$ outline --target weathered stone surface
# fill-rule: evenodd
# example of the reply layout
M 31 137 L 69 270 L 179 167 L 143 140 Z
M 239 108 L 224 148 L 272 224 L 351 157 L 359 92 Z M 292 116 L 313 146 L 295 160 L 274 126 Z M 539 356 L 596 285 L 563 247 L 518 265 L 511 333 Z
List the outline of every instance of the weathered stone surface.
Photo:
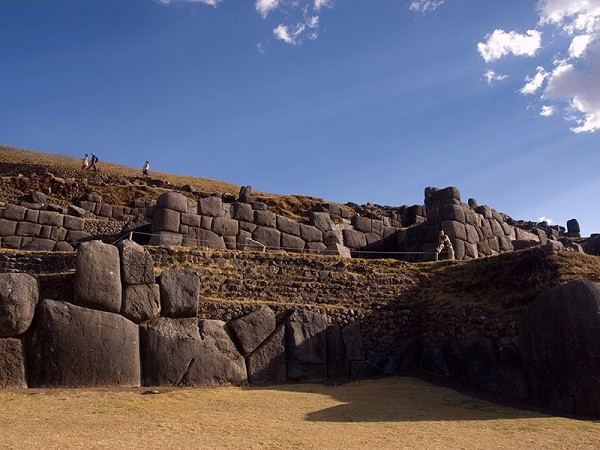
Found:
M 16 235 L 21 236 L 36 237 L 40 234 L 42 227 L 41 225 L 27 222 L 18 222 L 16 229 Z
M 195 214 L 186 213 L 182 213 L 181 215 L 181 219 L 180 219 L 182 224 L 190 226 L 199 228 L 201 225 L 201 218 L 202 216 Z
M 128 285 L 145 284 L 155 283 L 155 279 L 153 271 L 153 261 L 149 252 L 142 246 L 131 240 L 122 240 L 118 245 L 121 258 L 121 271 L 123 283 Z
M 151 228 L 153 233 L 161 231 L 166 231 L 175 233 L 179 232 L 180 222 L 180 213 L 176 211 L 169 209 L 161 209 L 156 211 L 154 215 L 152 220 L 152 224 Z
M 268 248 L 272 249 L 276 249 L 280 247 L 281 236 L 281 232 L 273 228 L 266 227 L 262 226 L 258 226 L 251 235 L 253 239 L 262 243 Z
M 139 285 L 126 285 L 123 289 L 123 297 L 121 314 L 136 323 L 141 323 L 158 316 L 160 312 L 160 289 L 158 284 L 141 284 Z
M 467 381 L 474 386 L 483 389 L 493 392 L 497 391 L 497 379 L 496 372 L 498 357 L 498 347 L 494 339 L 488 336 L 481 335 L 474 338 L 465 348 L 464 356 Z
M 27 209 L 25 214 L 25 218 L 24 220 L 29 222 L 38 223 L 39 211 L 40 210 L 28 209 Z
M 228 326 L 243 355 L 246 356 L 252 352 L 270 335 L 274 332 L 276 325 L 276 319 L 275 314 L 272 309 L 267 306 L 262 306 L 252 312 L 233 321 L 229 322 Z
M 74 250 L 73 245 L 72 247 L 69 243 L 62 241 L 58 241 L 60 242 L 56 242 L 56 243 L 53 250 L 55 252 L 73 252 Z
M 360 361 L 366 359 L 366 350 L 364 340 L 361 334 L 361 322 L 357 320 L 341 329 L 345 349 L 346 359 L 350 361 Z
M 270 336 L 254 351 L 247 357 L 248 381 L 253 384 L 265 384 L 269 383 L 282 384 L 286 381 L 285 331 L 284 324 L 280 324 L 274 333 Z
M 418 357 L 419 353 L 418 342 L 413 338 L 406 338 L 398 348 L 392 357 L 384 367 L 384 373 L 387 375 L 395 375 L 405 373 L 418 367 L 419 358 Z
M 446 235 L 452 239 L 460 239 L 466 242 L 467 238 L 467 233 L 464 224 L 456 221 L 443 221 L 441 227 L 443 231 L 444 231 Z
M 456 336 L 452 336 L 452 337 L 445 339 L 442 344 L 441 351 L 449 371 L 454 379 L 462 379 L 465 375 L 464 347 Z
M 156 205 L 156 210 L 165 209 L 186 213 L 188 208 L 187 202 L 187 198 L 183 195 L 179 193 L 175 192 L 167 192 L 162 194 L 157 198 Z
M 154 246 L 158 246 L 162 245 L 167 246 L 178 246 L 182 245 L 183 239 L 183 235 L 177 233 L 165 231 L 157 231 L 159 232 L 154 232 L 150 238 L 150 245 Z
M 326 337 L 326 315 L 306 310 L 294 309 L 285 321 L 286 331 L 287 378 L 295 381 L 314 382 L 326 380 L 327 374 Z
M 165 269 L 160 276 L 160 294 L 162 315 L 166 317 L 178 318 L 191 317 L 196 317 L 198 305 L 200 286 L 200 279 L 195 273 L 188 271 Z
M 197 320 L 193 318 L 173 319 L 162 317 L 140 326 L 141 354 L 143 371 L 144 385 L 151 386 L 175 386 L 183 384 L 183 380 L 190 366 L 198 356 L 200 339 Z
M 294 236 L 285 233 L 281 233 L 281 245 L 282 249 L 286 251 L 297 252 L 302 252 L 305 247 L 305 242 L 300 237 Z
M 44 225 L 48 225 L 61 227 L 63 226 L 64 216 L 58 212 L 48 211 L 39 211 L 38 223 Z
M 21 248 L 22 250 L 37 251 L 52 251 L 57 241 L 54 240 L 37 238 L 33 238 L 32 240 L 24 244 Z
M 349 374 L 349 364 L 346 357 L 344 342 L 340 328 L 336 325 L 329 325 L 326 330 L 327 336 L 327 373 L 328 379 L 335 379 L 348 378 Z
M 254 218 L 254 213 L 250 204 L 238 202 L 234 202 L 232 206 L 231 214 L 233 219 L 240 221 L 247 222 L 253 222 Z
M 181 385 L 203 385 L 232 384 L 236 385 L 245 384 L 248 379 L 245 361 L 238 351 L 227 333 L 225 322 L 217 320 L 201 320 L 198 325 L 200 339 L 196 358 L 191 363 L 188 370 L 182 378 Z
M 50 232 L 49 239 L 56 241 L 61 241 L 65 240 L 67 232 L 67 229 L 62 227 L 58 227 L 52 226 Z
M 276 225 L 277 229 L 283 233 L 286 233 L 295 236 L 300 237 L 300 224 L 292 219 L 282 216 L 278 215 L 276 219 Z
M 203 198 L 199 200 L 198 204 L 199 214 L 204 216 L 215 217 L 220 217 L 223 215 L 222 206 L 222 199 L 218 197 L 212 196 L 211 197 Z
M 366 246 L 367 243 L 365 234 L 359 231 L 354 230 L 350 229 L 344 229 L 343 234 L 344 242 L 345 246 L 351 249 L 360 249 Z
M 513 343 L 503 347 L 500 351 L 496 371 L 498 392 L 515 398 L 524 399 L 528 398 L 528 391 L 527 380 L 524 371 L 520 353 L 517 347 Z
M 7 337 L 15 337 L 25 332 L 30 326 L 38 300 L 39 294 L 39 288 L 38 279 L 28 274 L 22 273 L 2 273 L 0 276 L 0 338 Z
M 14 236 L 16 233 L 17 222 L 16 221 L 8 220 L 4 218 L 0 219 L 0 236 L 4 237 L 7 236 Z
M 450 204 L 448 205 L 444 205 L 441 210 L 441 220 L 448 220 L 457 221 L 465 224 L 466 220 L 464 209 L 460 205 Z
M 218 235 L 223 236 L 236 236 L 239 230 L 238 221 L 231 219 L 222 217 L 218 217 L 213 220 L 212 227 L 212 231 Z
M 330 231 L 333 229 L 331 217 L 329 213 L 323 212 L 311 212 L 309 216 L 310 225 L 311 225 L 323 232 Z
M 114 246 L 96 240 L 80 244 L 76 258 L 75 289 L 74 302 L 78 305 L 106 311 L 119 313 L 121 309 L 122 297 L 122 289 L 120 269 L 120 261 L 118 249 Z
M 65 302 L 55 301 L 46 299 L 39 304 L 31 332 L 27 336 L 27 358 L 30 387 L 75 387 L 98 386 L 140 386 L 139 335 L 138 326 L 119 315 L 80 307 Z
M 322 254 L 331 255 L 336 255 L 341 256 L 347 258 L 351 258 L 351 252 L 349 248 L 344 246 L 340 244 L 330 244 L 326 249 L 322 251 Z
M 352 224 L 358 232 L 359 231 L 360 231 L 364 233 L 370 233 L 372 230 L 372 223 L 371 219 L 357 215 L 355 215 L 352 219 Z
M 591 414 L 600 413 L 600 347 L 600 284 L 587 281 L 574 281 L 545 292 L 529 305 L 521 322 L 520 339 L 520 346 L 524 368 L 529 383 L 530 399 L 539 404 L 564 411 Z
M 262 226 L 272 228 L 276 228 L 276 214 L 268 211 L 254 211 L 254 223 L 259 226 Z
M 88 239 L 92 236 L 91 235 L 90 233 L 84 231 L 80 231 L 68 230 L 65 239 L 67 242 L 74 243 L 80 242 Z
M 8 204 L 4 210 L 3 217 L 10 220 L 17 221 L 24 221 L 27 209 L 25 207 L 11 204 Z
M 22 343 L 20 339 L 9 338 L 7 339 L 0 339 L 0 389 L 18 389 L 27 387 L 25 379 L 25 365 L 24 363 Z
M 419 369 L 423 372 L 433 375 L 443 377 L 447 377 L 451 375 L 446 363 L 442 352 L 439 347 L 429 347 L 422 350 L 423 351 L 420 358 Z

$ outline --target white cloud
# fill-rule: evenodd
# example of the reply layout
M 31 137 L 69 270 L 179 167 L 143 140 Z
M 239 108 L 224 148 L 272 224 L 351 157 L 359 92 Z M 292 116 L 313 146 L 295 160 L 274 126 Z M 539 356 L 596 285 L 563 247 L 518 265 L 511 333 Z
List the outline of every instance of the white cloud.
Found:
M 480 42 L 477 46 L 479 52 L 486 62 L 495 61 L 506 55 L 511 54 L 519 56 L 534 56 L 541 45 L 541 33 L 536 30 L 528 30 L 526 34 L 520 34 L 514 31 L 508 32 L 498 29 L 491 34 L 486 36 L 486 42 Z
M 319 11 L 324 7 L 332 8 L 333 6 L 333 0 L 314 0 L 314 9 L 315 11 Z
M 555 106 L 549 105 L 543 105 L 540 112 L 540 116 L 547 117 L 554 115 L 556 109 Z
M 269 13 L 279 7 L 279 0 L 256 0 L 255 7 L 259 14 L 265 19 Z
M 539 66 L 537 68 L 537 72 L 534 77 L 527 76 L 525 80 L 527 83 L 521 88 L 520 93 L 525 95 L 528 94 L 533 94 L 539 90 L 543 85 L 544 82 L 549 75 L 544 69 L 543 67 Z
M 419 12 L 423 12 L 432 11 L 436 9 L 443 4 L 445 0 L 414 0 L 410 5 L 410 10 Z
M 158 2 L 163 4 L 168 5 L 172 3 L 182 2 L 193 3 L 201 3 L 216 7 L 221 0 L 157 0 L 160 1 Z
M 537 0 L 537 11 L 539 15 L 537 29 L 528 31 L 526 35 L 498 30 L 486 36 L 486 41 L 478 44 L 478 51 L 486 62 L 495 61 L 509 54 L 528 56 L 534 56 L 542 46 L 542 34 L 552 37 L 558 33 L 569 38 L 569 45 L 555 52 L 554 61 L 548 61 L 553 67 L 547 70 L 538 66 L 534 75 L 525 76 L 526 83 L 520 91 L 521 95 L 540 93 L 540 99 L 545 103 L 541 108 L 540 116 L 551 116 L 561 110 L 565 119 L 576 123 L 570 130 L 575 133 L 600 131 L 600 0 Z M 553 39 L 554 44 L 561 41 Z
M 550 219 L 545 217 L 541 217 L 537 220 L 540 222 L 545 222 L 549 225 L 552 225 L 553 223 L 552 219 Z
M 317 39 L 317 34 L 316 30 L 318 27 L 319 21 L 318 16 L 304 18 L 304 21 L 291 25 L 279 24 L 273 31 L 274 36 L 278 39 L 283 41 L 288 44 L 293 45 L 299 45 L 305 38 L 312 39 Z
M 505 75 L 501 75 L 497 74 L 492 70 L 488 70 L 484 73 L 484 77 L 485 77 L 488 84 L 488 85 L 492 85 L 494 81 L 500 81 L 504 80 L 509 76 Z

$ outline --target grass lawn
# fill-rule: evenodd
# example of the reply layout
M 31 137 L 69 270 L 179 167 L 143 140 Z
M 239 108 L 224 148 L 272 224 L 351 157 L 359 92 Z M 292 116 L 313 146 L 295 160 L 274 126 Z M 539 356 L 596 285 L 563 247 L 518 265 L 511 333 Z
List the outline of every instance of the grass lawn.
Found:
M 278 449 L 285 448 L 308 449 L 334 448 L 353 449 L 439 448 L 489 449 L 496 448 L 597 448 L 600 440 L 600 423 L 553 416 L 496 405 L 412 378 L 390 378 L 381 380 L 356 381 L 338 386 L 300 384 L 260 388 L 234 388 L 159 389 L 159 394 L 142 395 L 149 389 L 47 390 L 0 391 L 0 448 L 211 448 Z

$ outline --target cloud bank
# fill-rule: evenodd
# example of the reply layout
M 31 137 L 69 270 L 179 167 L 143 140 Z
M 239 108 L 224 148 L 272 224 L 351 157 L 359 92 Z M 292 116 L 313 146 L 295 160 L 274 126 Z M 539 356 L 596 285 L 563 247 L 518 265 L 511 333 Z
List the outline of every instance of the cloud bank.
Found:
M 494 62 L 509 55 L 528 57 L 536 56 L 545 43 L 543 38 L 547 36 L 547 44 L 551 43 L 553 36 L 557 35 L 569 42 L 567 47 L 557 52 L 552 60 L 537 66 L 534 74 L 530 74 L 525 77 L 525 83 L 519 92 L 523 95 L 537 95 L 543 104 L 540 109 L 540 115 L 547 117 L 560 111 L 565 119 L 575 124 L 570 129 L 575 133 L 600 131 L 600 0 L 538 0 L 536 6 L 539 17 L 536 27 L 523 34 L 516 31 L 495 30 L 477 45 L 478 52 L 486 63 Z M 490 85 L 490 72 L 494 73 L 490 68 L 485 75 Z

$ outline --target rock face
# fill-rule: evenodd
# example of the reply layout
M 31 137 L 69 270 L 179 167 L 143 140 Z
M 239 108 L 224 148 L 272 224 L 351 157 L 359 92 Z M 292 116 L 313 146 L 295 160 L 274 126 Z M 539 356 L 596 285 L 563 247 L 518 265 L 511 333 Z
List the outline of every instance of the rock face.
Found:
M 9 338 L 10 339 L 0 339 L 0 389 L 15 388 L 26 388 L 25 375 L 25 367 L 23 357 L 22 340 Z
M 280 384 L 285 383 L 286 379 L 285 335 L 285 329 L 283 323 L 277 327 L 275 332 L 271 335 L 254 351 L 247 357 L 248 381 L 253 384 L 265 384 L 269 383 Z
M 401 344 L 395 353 L 385 366 L 384 371 L 385 375 L 394 375 L 401 374 L 414 369 L 418 367 L 418 358 L 419 354 L 418 349 L 418 342 L 412 338 L 406 338 Z
M 327 378 L 326 319 L 325 315 L 306 310 L 294 309 L 286 321 L 287 376 L 289 380 L 311 382 L 322 381 Z
M 169 270 L 164 270 L 161 275 L 160 282 L 161 307 L 163 316 L 175 318 L 196 317 L 197 315 L 198 300 L 200 287 L 200 281 L 198 277 L 195 273 L 189 271 Z
M 144 383 L 151 386 L 191 386 L 213 384 L 242 384 L 247 381 L 246 366 L 243 358 L 238 352 L 225 330 L 225 324 L 221 321 L 206 320 L 198 322 L 192 318 L 171 319 L 167 318 L 160 318 L 141 327 L 142 349 L 142 356 L 144 371 Z
M 467 381 L 474 386 L 493 392 L 497 391 L 497 381 L 496 370 L 498 358 L 498 350 L 496 342 L 490 337 L 481 335 L 476 337 L 473 341 L 466 346 L 464 355 L 465 359 L 466 373 Z
M 132 285 L 147 284 L 151 284 L 155 283 L 155 279 L 153 271 L 153 261 L 151 255 L 140 245 L 130 240 L 124 240 L 120 242 L 119 247 L 121 257 L 122 279 L 124 284 Z
M 30 387 L 73 387 L 96 386 L 140 386 L 139 334 L 137 326 L 120 315 L 83 308 L 62 301 L 43 300 L 38 306 L 32 329 L 27 338 L 27 349 Z
M 122 286 L 121 282 L 119 253 L 116 247 L 99 241 L 91 241 L 80 245 L 76 259 L 75 292 L 75 303 L 78 305 L 106 311 L 119 313 L 121 309 Z
M 242 353 L 245 357 L 252 352 L 275 330 L 276 324 L 276 320 L 275 313 L 268 306 L 264 306 L 228 324 L 233 336 L 239 344 Z
M 520 345 L 525 373 L 529 382 L 530 399 L 539 404 L 564 411 L 588 414 L 596 414 L 600 412 L 600 316 L 600 284 L 586 281 L 575 281 L 550 290 L 542 294 L 529 306 L 521 324 Z
M 6 273 L 0 275 L 0 338 L 5 337 L 15 337 L 25 332 L 31 324 L 38 299 L 39 294 L 38 279 L 30 275 L 22 273 Z

